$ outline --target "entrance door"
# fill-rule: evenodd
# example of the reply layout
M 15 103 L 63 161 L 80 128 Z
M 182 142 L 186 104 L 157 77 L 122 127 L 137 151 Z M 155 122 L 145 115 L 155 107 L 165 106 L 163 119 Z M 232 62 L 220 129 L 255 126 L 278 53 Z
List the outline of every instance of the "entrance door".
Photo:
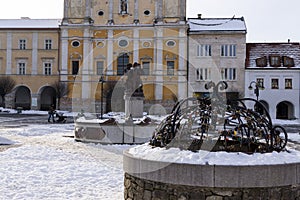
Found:
M 276 118 L 279 119 L 289 119 L 289 106 L 288 102 L 282 102 L 278 104 L 276 108 Z

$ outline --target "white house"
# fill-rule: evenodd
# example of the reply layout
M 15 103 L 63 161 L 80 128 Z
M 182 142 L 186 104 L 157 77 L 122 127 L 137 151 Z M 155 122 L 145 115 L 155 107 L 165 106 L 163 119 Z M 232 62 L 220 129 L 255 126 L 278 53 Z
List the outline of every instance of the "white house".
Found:
M 300 96 L 299 92 L 300 78 L 300 47 L 299 43 L 289 43 L 247 43 L 247 56 L 245 68 L 245 97 L 256 98 L 265 105 L 270 114 L 271 118 L 276 119 L 292 119 L 299 118 L 299 109 L 300 107 L 299 102 Z M 250 84 L 255 90 L 255 88 L 259 89 L 258 92 L 249 89 Z
M 216 84 L 220 81 L 226 81 L 228 85 L 226 92 L 227 99 L 242 97 L 244 96 L 244 76 L 246 52 L 246 35 L 247 31 L 245 22 L 243 17 L 241 18 L 202 18 L 199 14 L 198 18 L 189 18 L 188 21 L 189 28 L 188 35 L 188 62 L 189 60 L 188 70 L 189 96 L 193 96 L 202 97 L 207 94 L 208 91 L 204 87 L 207 82 L 212 81 Z

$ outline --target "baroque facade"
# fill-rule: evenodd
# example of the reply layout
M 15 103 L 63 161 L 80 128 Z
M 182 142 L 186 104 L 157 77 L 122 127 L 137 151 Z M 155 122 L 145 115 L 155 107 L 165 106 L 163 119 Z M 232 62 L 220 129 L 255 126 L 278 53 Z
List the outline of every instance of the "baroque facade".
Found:
M 61 31 L 61 81 L 68 83 L 71 90 L 69 96 L 72 100 L 72 110 L 78 110 L 83 109 L 88 110 L 92 107 L 97 112 L 100 105 L 101 95 L 105 96 L 107 111 L 111 110 L 114 111 L 112 107 L 119 107 L 108 105 L 112 101 L 118 101 L 123 104 L 122 89 L 118 90 L 120 95 L 113 100 L 111 86 L 122 85 L 126 76 L 127 63 L 140 63 L 143 69 L 143 74 L 142 78 L 146 104 L 148 102 L 152 104 L 172 101 L 176 98 L 181 99 L 187 96 L 186 82 L 187 68 L 187 61 L 186 57 L 187 47 L 187 39 L 186 35 L 187 31 L 186 16 L 186 0 L 170 0 L 166 1 L 160 0 L 155 1 L 153 0 L 140 1 L 134 0 L 110 0 L 106 1 L 86 0 L 64 0 L 64 15 L 62 23 L 60 27 Z M 102 86 L 105 90 L 99 90 Z M 66 106 L 71 104 L 66 102 Z M 99 82 L 100 76 L 102 81 Z M 106 93 L 101 94 L 101 91 Z

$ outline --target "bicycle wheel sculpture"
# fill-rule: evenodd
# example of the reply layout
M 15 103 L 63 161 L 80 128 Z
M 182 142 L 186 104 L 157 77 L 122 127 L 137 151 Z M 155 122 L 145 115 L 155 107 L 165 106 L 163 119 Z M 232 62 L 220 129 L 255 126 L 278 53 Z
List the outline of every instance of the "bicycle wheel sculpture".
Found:
M 174 107 L 171 114 L 167 117 L 161 123 L 154 133 L 149 145 L 160 147 L 177 147 L 183 149 L 194 151 L 200 150 L 217 151 L 245 152 L 246 153 L 280 151 L 284 150 L 287 143 L 287 134 L 284 128 L 280 126 L 273 126 L 272 121 L 264 105 L 255 99 L 247 98 L 232 100 L 226 103 L 220 91 L 225 90 L 227 86 L 226 82 L 220 82 L 216 85 L 211 82 L 206 85 L 206 89 L 214 88 L 210 98 L 187 98 L 177 103 Z M 250 108 L 246 105 L 255 105 L 254 108 Z M 257 107 L 264 108 L 258 111 Z

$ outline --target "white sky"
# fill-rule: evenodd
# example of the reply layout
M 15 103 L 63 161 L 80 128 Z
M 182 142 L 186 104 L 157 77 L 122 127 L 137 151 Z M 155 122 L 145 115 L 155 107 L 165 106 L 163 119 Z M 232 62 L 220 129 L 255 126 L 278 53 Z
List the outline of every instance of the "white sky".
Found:
M 239 17 L 244 16 L 248 31 L 247 38 L 247 42 L 285 42 L 290 38 L 292 42 L 296 42 L 300 41 L 300 1 L 298 0 L 217 0 L 187 0 L 187 17 L 191 18 L 196 17 L 198 13 L 202 13 L 202 17 L 227 17 L 229 18 L 233 16 Z M 0 18 L 5 19 L 13 19 L 22 17 L 39 18 L 63 18 L 63 0 L 1 0 L 0 13 Z

